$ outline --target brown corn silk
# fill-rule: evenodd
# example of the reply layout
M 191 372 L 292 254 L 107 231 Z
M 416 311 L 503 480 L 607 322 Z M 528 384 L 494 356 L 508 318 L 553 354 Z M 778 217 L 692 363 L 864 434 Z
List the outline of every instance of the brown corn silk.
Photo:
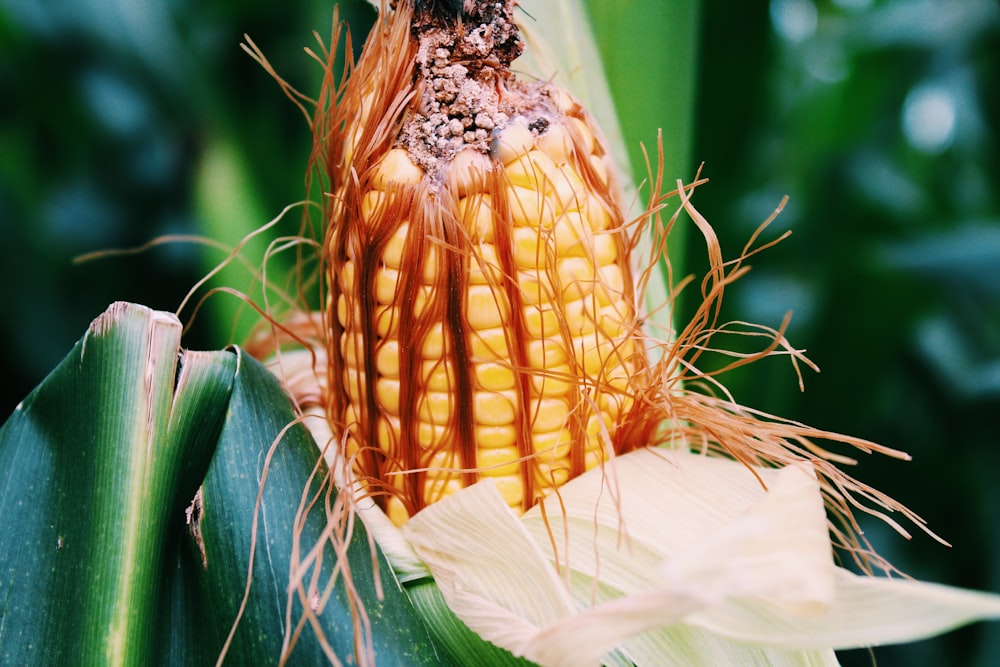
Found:
M 397 524 L 426 505 L 485 477 L 492 477 L 509 506 L 522 511 L 562 483 L 618 453 L 647 444 L 653 426 L 632 398 L 647 381 L 648 368 L 638 331 L 635 291 L 629 262 L 635 238 L 627 233 L 608 149 L 586 113 L 568 94 L 546 83 L 516 81 L 507 65 L 521 51 L 509 3 L 487 3 L 457 19 L 402 2 L 374 28 L 337 104 L 326 156 L 331 193 L 325 204 L 328 227 L 325 243 L 330 314 L 328 415 L 346 431 L 346 455 Z

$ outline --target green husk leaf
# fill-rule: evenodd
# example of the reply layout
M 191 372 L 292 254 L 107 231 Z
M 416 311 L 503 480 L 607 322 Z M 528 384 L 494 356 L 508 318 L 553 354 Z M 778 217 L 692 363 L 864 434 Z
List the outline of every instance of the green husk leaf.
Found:
M 632 192 L 632 171 L 629 165 L 628 154 L 608 82 L 587 13 L 581 0 L 524 0 L 518 4 L 523 13 L 519 26 L 525 41 L 525 51 L 512 66 L 515 72 L 545 81 L 551 81 L 571 92 L 595 119 L 612 148 L 620 172 L 627 189 Z
M 119 302 L 97 319 L 66 359 L 22 402 L 0 430 L 0 663 L 22 665 L 83 664 L 212 664 L 219 657 L 229 631 L 235 626 L 229 664 L 271 664 L 285 652 L 296 660 L 372 664 L 441 665 L 421 619 L 354 514 L 343 510 L 343 532 L 324 537 L 328 512 L 341 511 L 311 440 L 300 425 L 280 434 L 294 419 L 290 403 L 272 376 L 242 352 L 192 352 L 180 350 L 181 325 L 173 315 Z M 257 526 L 252 586 L 241 622 L 235 623 L 250 568 L 251 540 Z M 302 511 L 303 489 L 317 494 L 318 504 Z M 295 642 L 290 631 L 304 616 L 309 620 Z M 197 508 L 188 505 L 204 481 Z M 297 572 L 305 577 L 301 586 L 289 586 Z M 308 549 L 324 545 L 314 562 Z M 254 508 L 264 478 L 259 514 Z
M 0 624 L 0 660 L 3 664 L 44 665 L 84 662 L 112 665 L 153 664 L 162 656 L 164 604 L 169 596 L 169 574 L 186 504 L 202 478 L 222 424 L 235 366 L 235 356 L 228 352 L 179 354 L 181 324 L 171 315 L 132 304 L 115 303 L 95 321 L 67 357 L 17 408 L 0 431 L 0 598 L 3 608 Z
M 525 53 L 513 64 L 514 71 L 542 80 L 553 81 L 573 94 L 593 117 L 612 150 L 627 206 L 626 217 L 643 215 L 647 205 L 637 190 L 637 181 L 645 181 L 648 175 L 647 156 L 654 171 L 657 163 L 655 139 L 658 127 L 652 124 L 641 129 L 647 134 L 638 136 L 635 125 L 630 136 L 626 139 L 602 54 L 619 51 L 634 51 L 634 42 L 607 37 L 601 49 L 584 0 L 525 0 L 519 3 L 525 17 L 519 23 L 526 45 Z M 661 308 L 668 300 L 668 273 L 663 269 L 652 272 L 643 296 L 657 335 L 671 331 L 670 309 Z M 642 105 L 644 92 L 632 76 L 618 82 L 619 93 L 618 104 L 622 109 Z M 675 103 L 682 109 L 676 117 L 675 129 L 690 132 L 691 98 Z M 666 53 L 644 54 L 655 62 L 662 62 L 675 50 L 693 49 L 693 40 L 682 37 Z M 644 262 L 649 254 L 650 240 L 645 237 L 637 252 Z M 669 167 L 676 170 L 676 164 L 687 160 L 688 147 L 682 155 L 671 156 Z M 669 184 L 678 176 L 689 176 L 670 171 L 665 174 Z M 656 98 L 645 99 L 646 106 L 662 106 Z M 646 114 L 642 120 L 651 124 L 660 119 Z M 693 71 L 689 69 L 687 87 L 693 87 Z M 678 271 L 681 265 L 679 254 L 672 258 Z M 682 247 L 682 234 L 675 237 L 678 248 Z M 609 11 L 616 14 L 622 11 L 617 7 Z
M 262 203 L 245 156 L 229 133 L 220 133 L 205 145 L 196 175 L 194 200 L 204 236 L 227 248 L 241 248 L 238 257 L 228 262 L 224 254 L 212 249 L 205 249 L 204 265 L 206 272 L 218 270 L 211 283 L 237 290 L 260 301 L 264 291 L 254 269 L 266 258 L 269 269 L 275 276 L 289 273 L 288 257 L 281 254 L 267 254 L 268 237 L 256 235 L 262 220 L 268 220 L 267 210 Z M 214 300 L 210 313 L 216 330 L 224 333 L 229 341 L 244 341 L 258 321 L 258 315 L 240 299 L 233 295 Z
M 693 179 L 700 159 L 692 154 L 695 131 L 695 107 L 701 3 L 690 0 L 631 0 L 627 11 L 621 5 L 600 0 L 584 0 L 610 94 L 615 103 L 629 162 L 637 182 L 656 176 L 657 155 L 656 132 L 662 135 L 663 178 L 669 185 L 680 179 L 686 183 Z M 660 331 L 670 331 L 669 312 L 661 317 L 659 309 L 666 301 L 671 276 L 662 260 L 659 271 L 650 282 L 646 303 Z M 681 275 L 685 264 L 687 227 L 679 224 L 672 230 L 668 250 L 673 275 Z M 675 302 L 671 311 L 679 310 Z
M 442 663 L 421 619 L 397 583 L 380 550 L 368 538 L 365 528 L 339 499 L 309 433 L 295 419 L 291 406 L 276 379 L 253 358 L 239 351 L 239 364 L 229 410 L 214 459 L 203 484 L 199 527 L 205 560 L 195 539 L 189 540 L 181 560 L 188 611 L 199 610 L 196 619 L 217 618 L 220 624 L 189 628 L 191 652 L 183 658 L 190 665 L 219 655 L 232 628 L 234 633 L 225 658 L 229 664 L 266 664 L 286 655 L 303 665 L 338 660 L 345 664 L 382 664 L 437 665 Z M 252 578 L 244 612 L 238 620 L 252 557 Z M 320 549 L 315 560 L 308 560 L 313 547 Z

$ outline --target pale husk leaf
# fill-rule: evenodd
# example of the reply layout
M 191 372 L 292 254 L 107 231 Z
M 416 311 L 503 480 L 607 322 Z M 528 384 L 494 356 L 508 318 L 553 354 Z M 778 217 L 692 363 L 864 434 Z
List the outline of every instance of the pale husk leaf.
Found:
M 487 479 L 438 502 L 415 515 L 403 528 L 403 533 L 430 568 L 449 605 L 469 626 L 493 642 L 496 637 L 513 638 L 527 635 L 557 619 L 570 616 L 574 612 L 573 602 L 540 548 L 533 540 L 507 505 L 491 480 Z M 499 621 L 495 627 L 490 627 L 494 620 Z
M 838 568 L 836 574 L 836 600 L 824 613 L 813 615 L 793 615 L 767 604 L 735 604 L 711 614 L 696 614 L 685 621 L 743 641 L 778 647 L 831 647 L 846 649 L 922 640 L 975 621 L 1000 618 L 1000 596 L 908 579 L 892 579 L 860 575 Z
M 807 464 L 754 471 L 734 462 L 663 449 L 647 449 L 627 454 L 573 481 L 519 521 L 512 515 L 490 482 L 475 485 L 417 514 L 403 532 L 429 567 L 454 613 L 485 638 L 543 665 L 598 665 L 613 649 L 639 664 L 672 660 L 689 665 L 693 655 L 757 663 L 772 652 L 775 664 L 837 664 L 830 650 L 918 639 L 974 620 L 1000 616 L 1000 597 L 908 581 L 859 577 L 834 566 L 818 481 Z

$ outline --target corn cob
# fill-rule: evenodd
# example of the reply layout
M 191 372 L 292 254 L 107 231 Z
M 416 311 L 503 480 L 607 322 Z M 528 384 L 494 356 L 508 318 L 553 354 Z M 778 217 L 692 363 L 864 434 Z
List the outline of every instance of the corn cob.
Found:
M 639 339 L 627 237 L 608 149 L 586 113 L 569 95 L 547 83 L 519 83 L 508 68 L 522 48 L 512 18 L 513 2 L 465 3 L 465 10 L 450 16 L 439 9 L 447 4 L 399 2 L 385 22 L 374 30 L 344 90 L 333 125 L 328 162 L 332 191 L 326 247 L 331 327 L 329 412 L 344 428 L 346 453 L 396 524 L 429 504 L 485 477 L 492 477 L 509 506 L 520 512 L 564 482 L 629 447 L 644 444 L 627 429 L 638 379 L 647 369 Z

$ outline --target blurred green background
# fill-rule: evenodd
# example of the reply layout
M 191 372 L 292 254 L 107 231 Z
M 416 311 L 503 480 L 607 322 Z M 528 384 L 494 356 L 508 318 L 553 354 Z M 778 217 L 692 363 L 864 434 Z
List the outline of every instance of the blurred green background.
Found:
M 663 27 L 665 38 L 687 40 L 695 59 L 641 68 L 609 65 L 631 148 L 693 111 L 694 134 L 665 137 L 668 148 L 691 154 L 672 177 L 690 179 L 701 162 L 711 182 L 697 191 L 694 203 L 714 225 L 730 258 L 787 193 L 791 201 L 765 238 L 792 229 L 792 237 L 753 260 L 754 270 L 727 293 L 726 318 L 777 325 L 787 310 L 794 312 L 788 336 L 823 369 L 806 375 L 802 394 L 786 361 L 771 360 L 726 376 L 737 399 L 763 410 L 909 451 L 912 464 L 864 457 L 855 475 L 913 507 L 953 548 L 945 548 L 918 532 L 907 542 L 876 522 L 865 523 L 867 537 L 898 567 L 919 578 L 1000 592 L 1000 290 L 1000 7 L 991 0 L 835 0 L 707 1 L 682 16 L 697 17 L 696 29 L 671 30 L 679 2 L 592 1 L 599 36 L 613 36 L 615 19 Z M 225 255 L 198 245 L 173 242 L 141 254 L 72 263 L 77 255 L 103 249 L 136 247 L 162 234 L 200 234 L 230 244 L 301 197 L 310 137 L 302 115 L 237 44 L 249 33 L 283 76 L 305 93 L 317 91 L 320 69 L 301 50 L 315 43 L 310 33 L 329 34 L 331 6 L 328 2 L 277 3 L 260 0 L 0 0 L 0 283 L 4 292 L 0 411 L 5 415 L 52 368 L 110 301 L 125 299 L 173 311 L 193 283 Z M 907 646 L 844 653 L 845 664 L 914 665 L 1000 665 L 1000 624 L 988 624 Z M 216 348 L 231 341 L 236 298 L 216 294 L 187 337 L 190 348 Z M 665 46 L 646 36 L 603 48 L 624 62 L 654 62 Z M 363 2 L 342 2 L 341 16 L 356 21 L 358 42 L 373 14 Z M 704 270 L 704 249 L 690 233 L 683 254 L 687 272 Z M 296 232 L 300 213 L 293 211 L 275 234 Z M 243 287 L 247 273 L 230 272 L 221 283 Z M 679 67 L 691 75 L 663 86 Z

